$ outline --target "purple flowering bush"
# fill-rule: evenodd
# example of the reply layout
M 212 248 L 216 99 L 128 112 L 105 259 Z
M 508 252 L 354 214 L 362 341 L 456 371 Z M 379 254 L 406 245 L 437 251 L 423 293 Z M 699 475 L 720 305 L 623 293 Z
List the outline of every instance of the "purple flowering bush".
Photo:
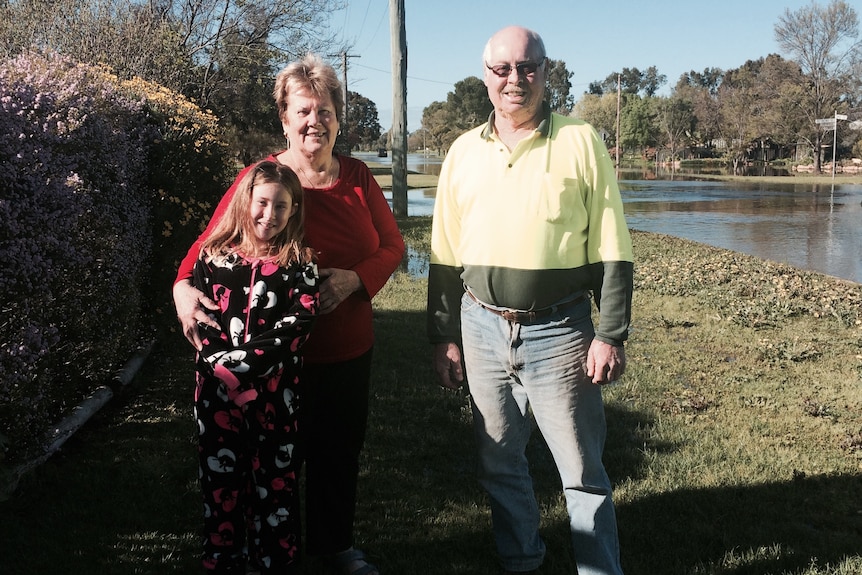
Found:
M 75 63 L 59 56 L 27 54 L 0 63 L 0 262 L 0 439 L 0 463 L 10 463 L 37 454 L 51 425 L 99 385 L 106 383 L 142 341 L 153 338 L 153 311 L 167 306 L 171 279 L 181 248 L 187 248 L 212 208 L 208 198 L 218 198 L 227 185 L 228 152 L 216 135 L 216 119 L 184 100 L 148 84 L 119 81 L 105 69 Z

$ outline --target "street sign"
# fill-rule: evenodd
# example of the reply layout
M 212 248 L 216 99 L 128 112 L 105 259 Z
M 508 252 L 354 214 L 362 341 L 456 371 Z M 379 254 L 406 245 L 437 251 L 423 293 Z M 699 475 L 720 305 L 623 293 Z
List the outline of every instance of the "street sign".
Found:
M 836 124 L 836 118 L 827 118 L 825 119 L 816 119 L 815 122 L 816 124 L 821 126 L 825 129 L 833 129 Z
M 840 114 L 835 114 L 834 119 L 837 120 L 847 120 L 849 116 Z

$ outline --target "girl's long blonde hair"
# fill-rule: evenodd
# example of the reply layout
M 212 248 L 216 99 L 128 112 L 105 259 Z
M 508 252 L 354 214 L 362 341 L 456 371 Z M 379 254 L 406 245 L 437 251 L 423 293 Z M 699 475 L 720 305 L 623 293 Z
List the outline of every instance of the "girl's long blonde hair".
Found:
M 227 256 L 237 252 L 249 254 L 255 253 L 253 224 L 250 214 L 250 207 L 254 186 L 272 183 L 279 184 L 287 190 L 296 209 L 288 221 L 286 227 L 270 241 L 273 247 L 271 255 L 279 265 L 286 266 L 292 262 L 310 262 L 311 250 L 303 248 L 304 232 L 304 206 L 302 186 L 295 172 L 286 165 L 267 160 L 257 163 L 245 173 L 223 216 L 211 234 L 202 242 L 201 253 L 210 257 L 219 256 Z

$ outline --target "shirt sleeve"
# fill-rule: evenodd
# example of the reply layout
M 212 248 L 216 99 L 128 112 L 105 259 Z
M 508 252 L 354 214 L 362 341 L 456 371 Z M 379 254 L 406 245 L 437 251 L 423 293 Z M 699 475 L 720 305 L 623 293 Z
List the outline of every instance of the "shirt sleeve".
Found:
M 391 209 L 379 185 L 367 167 L 363 163 L 360 172 L 360 180 L 366 192 L 366 199 L 371 217 L 379 238 L 379 247 L 373 254 L 359 262 L 353 267 L 353 271 L 357 273 L 369 298 L 373 298 L 385 284 L 391 275 L 398 267 L 402 260 L 405 249 L 403 238 Z
M 426 326 L 429 342 L 433 344 L 454 342 L 461 343 L 460 303 L 464 292 L 462 274 L 464 270 L 458 255 L 458 247 L 460 243 L 461 220 L 454 203 L 451 178 L 452 166 L 457 156 L 450 151 L 439 175 L 432 222 L 432 232 L 428 287 Z
M 611 345 L 621 345 L 627 338 L 630 326 L 633 290 L 633 252 L 630 234 L 625 220 L 623 204 L 616 177 L 615 167 L 605 147 L 597 133 L 591 129 L 592 143 L 595 161 L 593 172 L 591 201 L 589 206 L 590 230 L 587 249 L 594 277 L 593 295 L 600 313 L 595 338 Z

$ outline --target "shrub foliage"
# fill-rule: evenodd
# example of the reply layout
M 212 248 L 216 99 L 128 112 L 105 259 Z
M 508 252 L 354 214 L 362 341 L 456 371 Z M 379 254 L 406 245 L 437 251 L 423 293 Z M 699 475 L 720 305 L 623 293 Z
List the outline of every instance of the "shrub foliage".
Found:
M 0 236 L 0 257 L 4 263 L 0 276 L 0 329 L 0 462 L 12 463 L 36 454 L 45 440 L 45 431 L 98 385 L 105 383 L 143 340 L 153 338 L 150 313 L 163 307 L 170 293 L 170 278 L 181 245 L 187 247 L 212 207 L 207 199 L 221 196 L 229 165 L 226 148 L 219 139 L 216 118 L 182 98 L 146 82 L 117 80 L 107 69 L 80 64 L 56 55 L 28 53 L 0 63 Z

